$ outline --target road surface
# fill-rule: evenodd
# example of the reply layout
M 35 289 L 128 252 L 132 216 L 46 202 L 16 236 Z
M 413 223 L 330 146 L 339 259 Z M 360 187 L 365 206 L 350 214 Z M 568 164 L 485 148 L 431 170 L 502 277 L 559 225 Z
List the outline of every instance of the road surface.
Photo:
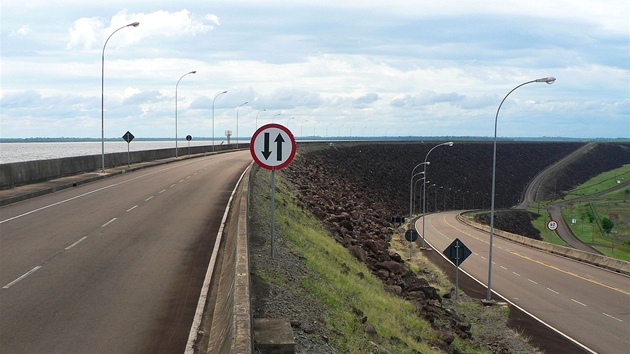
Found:
M 608 271 L 540 251 L 511 242 L 494 236 L 492 283 L 492 289 L 507 300 L 525 310 L 574 340 L 588 351 L 603 353 L 626 353 L 630 345 L 630 277 Z M 462 264 L 461 269 L 487 285 L 488 274 L 489 234 L 466 226 L 456 220 L 457 211 L 427 215 L 425 230 L 428 243 L 440 253 L 457 237 L 474 253 Z M 416 227 L 422 228 L 422 219 L 418 219 Z
M 252 160 L 248 151 L 191 159 L 136 171 L 0 208 L 0 353 L 176 353 L 184 350 L 216 234 L 229 197 L 241 173 Z

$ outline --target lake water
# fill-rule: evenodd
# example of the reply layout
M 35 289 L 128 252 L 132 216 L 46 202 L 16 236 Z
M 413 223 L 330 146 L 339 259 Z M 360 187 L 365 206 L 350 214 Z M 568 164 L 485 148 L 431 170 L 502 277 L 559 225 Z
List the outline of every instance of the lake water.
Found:
M 52 159 L 67 157 L 93 155 L 101 155 L 102 149 L 100 141 L 86 141 L 82 142 L 4 142 L 0 143 L 0 164 L 16 162 L 39 160 Z M 175 141 L 132 141 L 129 145 L 126 141 L 105 141 L 105 153 L 127 152 L 128 146 L 130 151 L 138 151 L 171 148 L 175 147 Z M 212 145 L 212 140 L 204 140 L 194 141 L 190 141 L 190 146 L 199 146 Z M 189 146 L 187 141 L 181 141 L 177 143 L 181 153 L 186 153 L 186 148 Z M 239 143 L 249 143 L 249 141 L 239 140 Z M 220 144 L 222 140 L 216 140 L 215 143 Z M 236 143 L 235 140 L 230 143 Z

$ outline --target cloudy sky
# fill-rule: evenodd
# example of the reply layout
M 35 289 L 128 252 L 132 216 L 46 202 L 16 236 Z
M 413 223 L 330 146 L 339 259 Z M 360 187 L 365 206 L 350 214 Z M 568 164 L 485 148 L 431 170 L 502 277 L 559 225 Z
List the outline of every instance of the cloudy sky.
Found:
M 447 1 L 409 0 L 221 0 L 217 1 L 93 0 L 24 0 L 1 2 L 1 138 L 42 137 L 101 137 L 101 56 L 106 39 L 112 35 L 105 48 L 104 103 L 105 137 L 120 137 L 129 129 L 136 137 L 167 138 L 175 137 L 175 105 L 177 101 L 178 136 L 212 137 L 213 100 L 215 137 L 223 137 L 226 130 L 237 132 L 237 111 L 239 136 L 251 136 L 256 127 L 273 121 L 289 126 L 295 135 L 344 136 L 492 136 L 495 115 L 502 98 L 518 84 L 548 76 L 557 77 L 555 84 L 531 83 L 513 92 L 500 109 L 498 136 L 512 137 L 630 138 L 630 6 L 627 0 L 504 0 Z M 119 28 L 137 20 L 139 27 L 126 27 L 112 34 Z

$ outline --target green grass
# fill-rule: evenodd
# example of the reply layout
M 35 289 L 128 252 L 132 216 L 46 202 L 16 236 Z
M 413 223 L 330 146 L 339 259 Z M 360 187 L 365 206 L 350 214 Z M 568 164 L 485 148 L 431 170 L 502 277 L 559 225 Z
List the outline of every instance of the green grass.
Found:
M 617 169 L 603 173 L 591 179 L 567 193 L 563 199 L 552 202 L 573 200 L 563 211 L 563 216 L 575 235 L 584 242 L 592 245 L 599 251 L 608 256 L 630 262 L 630 229 L 627 222 L 630 218 L 630 187 L 624 188 L 599 196 L 592 195 L 614 187 L 618 182 L 622 183 L 630 178 L 630 163 Z M 547 230 L 546 223 L 549 215 L 543 215 L 532 223 L 540 230 L 545 241 L 561 245 L 565 244 L 555 235 Z M 589 210 L 594 209 L 598 217 L 597 219 L 601 226 L 601 218 L 609 216 L 615 225 L 610 235 L 602 232 L 595 222 L 591 223 L 588 217 Z M 540 209 L 537 204 L 533 204 L 529 207 L 530 211 L 546 214 L 547 204 L 551 201 L 541 202 Z
M 374 353 L 373 339 L 366 334 L 361 321 L 354 308 L 361 310 L 374 327 L 382 340 L 378 345 L 394 353 L 440 353 L 436 345 L 442 341 L 437 331 L 421 315 L 416 303 L 405 300 L 387 291 L 382 281 L 371 274 L 370 270 L 338 243 L 311 213 L 298 206 L 294 192 L 280 176 L 276 175 L 276 232 L 287 240 L 285 247 L 301 258 L 309 270 L 303 281 L 286 286 L 302 288 L 316 299 L 326 311 L 326 327 L 334 334 L 330 341 L 343 353 Z M 469 316 L 473 319 L 484 318 L 490 312 L 490 321 L 499 327 L 486 326 L 479 320 L 479 328 L 474 331 L 481 340 L 465 340 L 458 338 L 450 345 L 453 350 L 469 353 L 488 353 L 482 338 L 515 337 L 507 327 L 507 312 L 499 307 L 493 309 L 484 307 L 477 301 L 469 299 L 467 305 L 452 302 L 453 309 L 465 317 Z M 426 260 L 419 253 L 414 255 L 414 262 L 409 267 L 418 272 L 442 293 L 449 291 L 453 286 L 439 269 Z M 405 246 L 401 235 L 395 235 L 391 243 L 393 250 L 401 252 L 405 259 Z M 262 274 L 266 281 L 283 284 L 282 276 L 277 274 Z M 491 311 L 500 311 L 503 321 L 496 321 Z M 260 170 L 258 178 L 267 179 L 268 172 Z M 525 340 L 517 339 L 527 345 Z

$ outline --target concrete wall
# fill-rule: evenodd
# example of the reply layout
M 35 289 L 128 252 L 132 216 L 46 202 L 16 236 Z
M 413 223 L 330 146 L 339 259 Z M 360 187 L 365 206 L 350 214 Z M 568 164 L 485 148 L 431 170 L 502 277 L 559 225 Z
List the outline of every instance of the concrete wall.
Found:
M 54 159 L 20 162 L 4 164 L 0 164 L 0 189 L 8 189 L 18 186 L 46 181 L 57 178 L 88 172 L 99 171 L 102 167 L 102 154 Z M 175 157 L 175 148 L 153 150 L 135 151 L 129 153 L 129 162 L 133 164 Z M 105 168 L 111 168 L 128 164 L 128 153 L 115 153 L 105 154 Z M 212 152 L 212 146 L 196 146 L 190 148 L 190 155 L 208 154 Z M 215 145 L 215 151 L 217 152 L 236 148 L 234 143 L 227 145 Z M 187 146 L 179 149 L 178 156 L 187 157 L 189 152 Z M 249 144 L 239 143 L 239 148 L 248 148 Z
M 624 274 L 630 275 L 630 262 L 620 260 L 597 254 L 587 252 L 575 249 L 533 239 L 520 235 L 509 233 L 495 228 L 494 234 L 512 241 L 555 254 L 600 267 L 604 268 Z M 486 232 L 490 232 L 490 226 L 473 222 L 460 215 L 457 217 L 460 222 Z

